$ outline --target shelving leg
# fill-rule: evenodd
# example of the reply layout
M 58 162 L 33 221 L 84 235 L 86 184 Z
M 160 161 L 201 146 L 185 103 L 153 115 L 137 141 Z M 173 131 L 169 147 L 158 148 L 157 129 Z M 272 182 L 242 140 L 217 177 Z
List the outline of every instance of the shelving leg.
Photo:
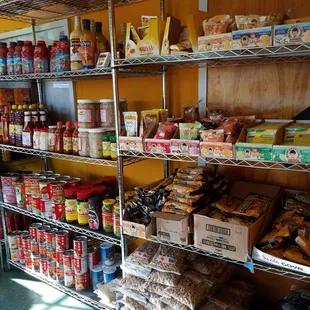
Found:
M 3 230 L 4 240 L 6 256 L 6 261 L 7 269 L 10 270 L 11 268 L 10 264 L 9 263 L 9 258 L 10 252 L 9 254 L 9 249 L 7 241 L 7 233 L 5 219 L 4 209 L 1 205 L 0 208 L 0 209 L 2 217 L 2 222 Z M 1 248 L 1 253 L 2 251 L 2 246 Z

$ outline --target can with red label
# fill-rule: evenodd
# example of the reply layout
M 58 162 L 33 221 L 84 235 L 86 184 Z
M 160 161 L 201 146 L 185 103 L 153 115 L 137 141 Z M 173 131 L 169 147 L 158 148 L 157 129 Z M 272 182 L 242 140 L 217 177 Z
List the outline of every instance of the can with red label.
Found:
M 41 214 L 40 209 L 40 189 L 39 184 L 43 177 L 44 180 L 47 177 L 41 176 L 40 177 L 36 177 L 31 179 L 30 181 L 31 187 L 32 207 L 32 212 L 39 215 Z
M 53 216 L 51 217 L 55 220 L 61 220 L 61 221 L 65 219 L 65 203 L 63 202 L 60 203 L 52 201 L 52 210 Z
M 87 256 L 80 258 L 74 258 L 74 269 L 75 275 L 80 274 L 78 275 L 82 274 L 87 273 L 88 269 L 88 267 Z
M 20 249 L 24 248 L 23 247 L 23 237 L 30 234 L 29 233 L 28 231 L 21 231 L 19 232 L 18 232 L 16 236 L 17 242 L 17 247 Z
M 40 198 L 40 208 L 41 216 L 45 217 L 46 218 L 53 218 L 52 203 L 52 201 L 48 199 L 44 199 Z
M 79 187 L 81 183 L 81 179 L 79 178 L 71 178 L 67 180 L 68 187 Z
M 39 253 L 41 256 L 42 257 L 47 257 L 47 251 L 46 244 L 44 243 L 39 243 Z
M 54 202 L 61 202 L 59 203 L 65 202 L 65 199 L 64 190 L 67 186 L 67 182 L 65 181 L 58 181 L 50 183 L 51 199 Z
M 52 259 L 48 259 L 48 278 L 52 280 L 56 280 L 56 261 Z
M 63 266 L 56 266 L 56 278 L 58 283 L 63 283 L 64 281 L 64 270 Z
M 88 273 L 86 272 L 85 274 L 75 275 L 75 288 L 77 291 L 86 290 L 88 287 Z
M 19 175 L 18 173 L 14 173 L 8 172 L 10 173 L 6 173 L 0 177 L 1 181 L 2 188 L 8 186 L 14 186 L 16 181 L 19 179 Z
M 48 190 L 48 183 L 51 183 L 52 181 L 53 180 L 44 179 L 42 180 L 40 180 L 39 184 L 40 194 L 40 198 L 43 199 L 50 199 L 50 194 Z
M 47 229 L 45 232 L 45 238 L 47 249 L 52 248 L 56 249 L 56 233 L 58 230 L 54 228 L 50 229 Z
M 90 284 L 92 282 L 92 278 L 91 269 L 95 266 L 99 264 L 99 251 L 97 247 L 89 247 L 88 250 L 88 268 L 90 272 L 89 273 L 89 280 Z
M 34 254 L 36 255 L 32 255 L 32 267 L 33 271 L 38 272 L 40 272 L 40 255 L 38 254 Z
M 64 285 L 67 287 L 74 287 L 75 284 L 74 279 L 75 275 L 74 277 L 74 271 L 72 270 L 64 270 Z
M 19 261 L 20 264 L 25 265 L 25 259 L 24 250 L 20 248 L 18 251 L 18 255 Z
M 50 259 L 56 260 L 56 249 L 54 248 L 48 248 L 46 249 L 47 253 L 47 258 Z
M 27 256 L 25 252 L 25 267 L 29 269 L 32 269 L 32 259 L 31 255 Z M 30 250 L 29 252 L 31 253 Z
M 37 230 L 37 241 L 40 243 L 45 243 L 46 239 L 45 241 L 45 234 L 46 230 L 50 229 L 50 226 L 48 225 L 43 225 L 45 226 L 38 227 Z
M 17 262 L 19 261 L 18 254 L 18 249 L 10 249 L 10 258 L 13 262 Z
M 73 270 L 74 268 L 74 254 L 73 250 L 66 250 L 65 252 L 64 250 L 63 259 L 64 269 L 67 270 Z
M 25 235 L 24 237 L 23 235 L 22 242 L 22 243 L 24 251 L 29 251 L 31 254 L 31 239 L 30 235 Z
M 40 261 L 40 273 L 45 276 L 47 277 L 48 275 L 48 259 L 46 258 L 42 258 L 41 256 Z
M 78 236 L 74 238 L 73 243 L 74 257 L 76 258 L 83 257 L 87 256 L 87 237 L 85 236 Z
M 33 255 L 37 255 L 41 254 L 39 252 L 39 242 L 38 242 L 35 240 L 31 240 L 31 251 Z
M 14 231 L 8 234 L 7 235 L 8 245 L 10 249 L 18 249 L 17 236 L 17 234 L 21 231 Z
M 32 204 L 31 187 L 31 178 L 34 176 L 30 175 L 25 175 L 24 178 L 24 184 L 25 196 L 26 206 L 27 210 L 32 211 Z
M 67 250 L 69 247 L 69 232 L 65 230 L 59 230 L 56 234 L 56 249 L 58 249 Z
M 63 266 L 63 260 L 64 250 L 58 249 L 56 249 L 56 262 L 57 264 L 55 265 L 59 266 Z
M 40 223 L 34 223 L 30 225 L 29 228 L 29 234 L 32 240 L 38 240 L 37 237 L 37 229 L 40 227 L 42 227 L 42 224 Z
M 24 181 L 22 180 L 18 180 L 20 181 L 16 181 L 15 189 L 16 197 L 16 202 L 18 207 L 24 208 L 26 207 L 26 203 L 25 190 Z

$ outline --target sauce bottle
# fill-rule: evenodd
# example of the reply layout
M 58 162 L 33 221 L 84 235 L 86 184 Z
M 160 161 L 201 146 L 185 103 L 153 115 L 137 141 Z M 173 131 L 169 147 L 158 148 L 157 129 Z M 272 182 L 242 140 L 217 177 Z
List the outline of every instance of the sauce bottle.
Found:
M 3 42 L 0 42 L 0 75 L 7 75 L 7 54 L 8 52 L 7 43 Z
M 97 60 L 100 54 L 101 53 L 107 52 L 109 51 L 108 42 L 102 32 L 102 23 L 100 22 L 95 22 L 95 27 L 96 33 L 95 31 L 96 41 L 96 56 Z
M 33 146 L 33 130 L 31 116 L 31 112 L 29 111 L 25 111 L 24 114 L 24 127 L 22 133 L 22 146 L 25 148 L 32 148 Z
M 70 47 L 71 65 L 71 69 L 72 71 L 77 70 L 81 70 L 82 68 L 82 60 L 80 52 L 80 38 L 82 33 L 81 28 L 81 21 L 80 16 L 75 16 L 75 27 L 71 34 L 70 35 Z
M 42 128 L 48 128 L 48 124 L 46 115 L 46 111 L 42 110 L 40 110 L 39 115 L 40 113 L 39 119 L 41 127 Z
M 0 106 L 0 142 L 2 145 L 3 141 L 3 137 L 2 122 L 2 116 L 4 112 L 4 110 L 3 106 Z
M 24 112 L 22 104 L 21 106 L 20 104 L 15 112 L 15 138 L 16 146 L 21 147 L 22 147 L 22 136 L 24 121 Z
M 78 220 L 78 224 L 81 226 L 89 226 L 89 207 L 88 200 L 91 196 L 92 195 L 92 191 L 90 190 L 84 189 L 86 190 L 81 190 L 77 192 L 77 204 Z
M 1 118 L 2 128 L 2 143 L 5 144 L 9 144 L 10 140 L 9 139 L 9 116 L 10 106 L 5 106 L 4 113 L 3 113 Z
M 34 73 L 43 73 L 48 72 L 48 49 L 47 49 L 45 41 L 41 40 L 38 40 L 37 44 L 34 50 Z
M 22 74 L 22 58 L 21 54 L 24 43 L 24 41 L 17 41 L 17 44 L 15 48 L 14 57 L 14 73 L 17 74 Z
M 33 128 L 41 128 L 41 126 L 39 118 L 39 113 L 36 109 L 35 105 L 32 105 L 31 117 L 33 125 Z
M 50 72 L 56 72 L 56 55 L 58 42 L 56 39 L 54 42 L 53 40 L 53 45 L 51 49 L 50 56 Z
M 7 71 L 8 75 L 14 75 L 14 57 L 16 45 L 16 42 L 10 42 L 10 46 L 8 50 L 7 57 Z
M 79 139 L 78 135 L 79 137 L 78 128 L 78 122 L 76 121 L 75 120 L 74 125 L 75 126 L 72 134 L 72 142 L 73 154 L 75 155 L 79 155 Z
M 22 73 L 25 74 L 29 74 L 34 73 L 34 50 L 32 45 L 32 41 L 24 41 L 24 47 L 23 45 L 21 54 L 22 60 Z
M 16 105 L 13 105 L 9 113 L 9 121 L 10 119 L 9 128 L 9 135 L 10 145 L 16 146 L 15 133 L 15 117 Z
M 58 153 L 63 153 L 63 128 L 62 130 L 63 123 L 61 122 L 57 122 L 57 128 L 55 132 L 55 152 Z
M 82 69 L 91 69 L 95 68 L 95 54 L 96 50 L 95 43 L 95 33 L 90 31 L 90 20 L 88 19 L 83 19 L 83 25 L 84 29 L 81 35 L 80 40 L 81 48 L 80 46 L 80 51 L 82 59 Z
M 66 124 L 66 128 L 63 134 L 63 149 L 65 154 L 71 154 L 73 153 L 72 136 L 72 123 L 69 121 L 67 121 Z
M 58 45 L 57 43 L 56 58 L 56 71 L 59 72 L 70 71 L 70 45 L 67 36 L 63 35 L 62 34 L 59 38 Z

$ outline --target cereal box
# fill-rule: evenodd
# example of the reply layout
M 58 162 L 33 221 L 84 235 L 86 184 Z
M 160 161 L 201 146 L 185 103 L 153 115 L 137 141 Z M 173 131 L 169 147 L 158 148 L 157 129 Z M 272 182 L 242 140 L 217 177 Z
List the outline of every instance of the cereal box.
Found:
M 271 46 L 272 44 L 272 28 L 270 27 L 264 27 L 262 28 L 250 29 L 234 31 L 232 33 L 232 49 L 252 48 L 253 47 L 262 47 Z
M 274 45 L 276 46 L 290 44 L 296 44 L 309 43 L 310 41 L 310 22 L 305 23 L 291 24 L 275 26 L 274 33 Z

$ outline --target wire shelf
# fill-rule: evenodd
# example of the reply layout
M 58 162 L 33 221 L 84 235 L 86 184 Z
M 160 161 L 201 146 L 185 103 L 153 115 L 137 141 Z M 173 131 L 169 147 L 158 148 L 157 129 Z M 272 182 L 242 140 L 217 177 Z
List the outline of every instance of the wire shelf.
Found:
M 90 289 L 86 291 L 76 291 L 73 289 L 66 287 L 63 285 L 51 280 L 44 276 L 31 270 L 20 264 L 11 260 L 7 261 L 13 266 L 25 272 L 35 278 L 62 292 L 78 300 L 95 308 L 95 309 L 106 310 L 112 310 L 112 308 L 106 306 L 99 302 L 99 298 L 92 292 L 94 291 Z
M 90 237 L 95 238 L 95 239 L 112 243 L 118 246 L 121 246 L 121 240 L 113 234 L 109 234 L 102 232 L 98 232 L 90 230 L 86 228 L 80 227 L 76 225 L 70 224 L 63 222 L 44 217 L 40 215 L 35 214 L 32 212 L 22 208 L 7 203 L 1 202 L 0 201 L 0 205 L 4 208 L 36 219 L 56 226 L 60 228 L 68 230 Z
M 57 20 L 76 15 L 79 15 L 106 9 L 108 8 L 108 0 L 26 0 L 0 0 L 0 19 L 8 19 L 23 22 L 28 22 L 32 19 L 35 19 L 37 24 L 43 23 L 48 21 Z M 115 6 L 122 6 L 143 1 L 144 0 L 115 0 Z

